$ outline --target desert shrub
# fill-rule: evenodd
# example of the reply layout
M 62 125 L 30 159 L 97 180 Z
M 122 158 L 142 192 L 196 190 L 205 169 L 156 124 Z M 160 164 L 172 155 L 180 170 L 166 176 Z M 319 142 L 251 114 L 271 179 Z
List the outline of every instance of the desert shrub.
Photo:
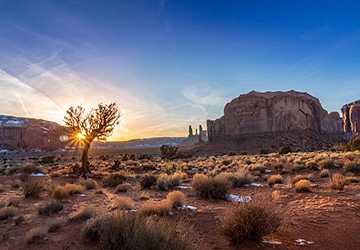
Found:
M 267 181 L 270 186 L 273 186 L 275 184 L 282 184 L 283 182 L 283 177 L 280 175 L 271 175 L 268 179 Z
M 323 169 L 320 173 L 320 177 L 322 178 L 326 178 L 330 176 L 331 173 L 330 172 L 328 169 Z
M 279 149 L 279 154 L 287 154 L 292 152 L 292 148 L 291 150 L 290 146 L 284 146 Z
M 9 206 L 15 207 L 19 207 L 20 203 L 20 199 L 17 197 L 16 197 L 12 196 L 14 197 L 9 197 L 6 202 L 6 206 L 11 207 Z
M 157 181 L 157 178 L 153 175 L 146 175 L 141 178 L 140 183 L 142 189 L 148 189 L 155 185 Z
M 323 169 L 336 169 L 337 167 L 336 163 L 332 160 L 322 160 L 319 164 L 322 170 Z
M 91 218 L 95 216 L 96 214 L 96 210 L 92 207 L 82 207 L 77 211 L 72 214 L 70 214 L 69 221 L 70 222 L 81 222 L 86 221 Z
M 55 186 L 52 192 L 52 197 L 57 200 L 62 200 L 68 198 L 70 195 L 67 190 L 65 190 L 63 186 L 57 185 L 59 186 Z
M 291 184 L 294 185 L 299 181 L 302 180 L 309 180 L 309 177 L 305 175 L 297 175 L 291 179 Z
M 43 164 L 51 164 L 55 162 L 55 156 L 44 156 L 42 157 L 41 157 L 39 161 L 38 162 L 38 163 Z
M 54 200 L 53 200 L 51 201 L 50 201 L 44 205 L 38 208 L 38 213 L 41 215 L 47 215 L 47 216 L 60 212 L 64 207 L 62 203 L 58 201 Z
M 343 175 L 339 174 L 333 174 L 330 179 L 330 187 L 335 190 L 343 190 L 345 186 L 346 182 L 345 181 L 345 177 Z
M 231 185 L 227 178 L 222 177 L 224 176 L 209 177 L 203 174 L 197 174 L 193 176 L 192 185 L 192 186 L 196 192 L 197 192 L 200 197 L 208 199 L 225 199 Z
M 64 188 L 65 192 L 67 192 L 69 195 L 80 194 L 84 192 L 85 187 L 81 185 L 77 184 L 70 183 L 66 183 L 63 188 Z
M 162 145 L 160 148 L 161 158 L 166 159 L 172 159 L 176 157 L 176 152 L 177 154 L 178 148 L 176 146 L 168 145 Z
M 131 188 L 131 184 L 127 183 L 122 183 L 124 184 L 120 184 L 117 186 L 116 187 L 114 191 L 116 192 L 114 193 L 124 193 L 128 192 Z
M 139 215 L 142 216 L 150 216 L 154 215 L 161 216 L 168 216 L 171 209 L 171 204 L 167 201 L 169 200 L 163 200 L 159 202 L 154 202 L 150 201 L 143 204 L 141 208 L 139 210 Z
M 87 190 L 96 189 L 97 185 L 96 181 L 89 179 L 83 179 L 79 181 L 80 185 L 84 186 Z
M 360 174 L 360 163 L 356 162 L 348 162 L 350 163 L 346 163 L 345 166 L 345 170 L 346 172 L 350 172 L 357 175 Z
M 157 187 L 159 190 L 166 191 L 170 189 L 180 185 L 182 180 L 186 175 L 182 173 L 176 173 L 172 175 L 165 174 L 161 174 L 157 179 Z
M 118 173 L 114 173 L 116 174 L 111 174 L 104 179 L 103 184 L 106 187 L 114 187 L 118 186 L 118 185 L 123 183 L 127 179 L 126 175 Z
M 11 218 L 17 215 L 18 211 L 15 207 L 2 207 L 4 208 L 0 208 L 0 220 L 5 220 L 9 218 Z
M 175 191 L 168 193 L 166 199 L 168 202 L 170 207 L 171 207 L 175 208 L 180 207 L 184 204 L 185 198 L 185 194 L 179 191 Z
M 251 175 L 249 171 L 245 169 L 242 169 L 234 173 L 223 173 L 219 175 L 223 176 L 228 179 L 231 183 L 233 187 L 243 187 L 248 184 L 249 184 L 253 181 L 254 177 Z
M 249 240 L 260 241 L 262 238 L 264 236 L 274 232 L 278 229 L 281 223 L 281 219 L 275 209 L 266 206 L 262 204 L 252 203 L 244 203 L 239 205 L 230 213 L 226 217 L 224 221 L 224 234 L 230 239 L 233 244 L 238 245 L 244 241 Z
M 90 220 L 82 230 L 82 234 L 85 239 L 96 241 L 98 244 L 100 249 L 107 250 L 117 250 L 115 249 L 130 250 L 138 249 L 145 250 L 184 250 L 191 249 L 190 245 L 183 234 L 179 233 L 178 226 L 171 223 L 156 219 L 133 215 L 121 212 L 117 212 L 113 214 L 104 215 Z
M 23 187 L 23 191 L 25 198 L 38 198 L 43 190 L 44 190 L 44 182 L 39 180 L 35 180 L 30 178 L 24 183 Z
M 38 243 L 46 239 L 47 238 L 48 230 L 46 227 L 38 227 L 32 229 L 25 234 L 25 242 L 28 244 Z
M 347 184 L 356 183 L 360 183 L 360 179 L 358 177 L 350 176 L 345 178 L 345 183 Z
M 64 222 L 62 219 L 52 219 L 50 220 L 49 220 L 47 224 L 48 232 L 55 232 L 57 231 L 63 226 Z
M 360 150 L 360 138 L 357 138 L 353 139 L 344 145 L 344 150 L 347 151 L 353 151 Z
M 0 184 L 0 193 L 2 193 L 6 191 L 6 189 L 4 185 Z
M 294 186 L 295 186 L 296 193 L 297 192 L 311 192 L 311 188 L 310 190 L 311 185 L 310 181 L 305 179 L 300 179 L 302 180 L 297 181 Z
M 114 202 L 112 206 L 113 209 L 127 210 L 131 210 L 135 208 L 135 204 L 133 200 L 129 197 L 117 197 Z

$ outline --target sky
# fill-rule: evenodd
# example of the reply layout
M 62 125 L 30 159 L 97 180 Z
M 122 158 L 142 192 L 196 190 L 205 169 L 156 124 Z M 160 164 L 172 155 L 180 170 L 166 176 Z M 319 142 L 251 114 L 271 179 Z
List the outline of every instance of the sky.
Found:
M 0 0 L 0 114 L 40 118 L 62 123 L 65 112 L 70 106 L 81 105 L 91 108 L 101 102 L 105 103 L 116 102 L 121 108 L 121 121 L 110 140 L 124 140 L 148 137 L 186 135 L 188 125 L 206 124 L 206 119 L 213 119 L 222 116 L 225 103 L 238 96 L 253 90 L 259 91 L 296 90 L 309 93 L 319 98 L 324 108 L 330 111 L 339 111 L 342 105 L 360 98 L 360 1 L 304 0 L 300 1 L 214 0 L 199 1 L 185 0 L 92 0 Z

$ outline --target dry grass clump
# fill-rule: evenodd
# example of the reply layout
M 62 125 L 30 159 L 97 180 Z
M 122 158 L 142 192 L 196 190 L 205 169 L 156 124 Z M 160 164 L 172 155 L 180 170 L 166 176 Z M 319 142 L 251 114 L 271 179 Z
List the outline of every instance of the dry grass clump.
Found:
M 0 221 L 3 220 L 5 220 L 9 218 L 15 217 L 17 215 L 18 211 L 15 207 L 9 206 L 11 207 L 6 207 L 0 208 Z
M 133 200 L 129 197 L 117 197 L 114 202 L 112 206 L 112 209 L 129 210 L 131 210 L 135 208 L 135 204 Z
M 175 191 L 168 193 L 166 199 L 171 207 L 175 208 L 180 207 L 184 204 L 185 198 L 185 194 L 179 191 Z
M 225 235 L 230 239 L 233 244 L 238 245 L 247 240 L 261 241 L 262 237 L 274 232 L 278 229 L 281 223 L 281 219 L 279 215 L 276 210 L 268 205 L 257 203 L 244 203 L 239 205 L 230 213 L 226 217 L 224 221 L 224 225 L 223 230 Z
M 118 186 L 118 185 L 123 183 L 127 179 L 126 175 L 118 173 L 114 173 L 116 174 L 111 174 L 104 179 L 103 184 L 106 187 L 114 187 Z
M 67 198 L 71 196 L 72 195 L 83 193 L 85 190 L 85 186 L 77 184 L 67 183 L 63 186 L 58 185 L 54 187 L 52 193 L 52 197 L 58 200 L 62 200 Z
M 89 221 L 83 229 L 82 234 L 85 239 L 97 242 L 100 249 L 107 250 L 119 249 L 126 250 L 132 250 L 136 249 L 147 250 L 186 250 L 191 249 L 190 243 L 186 240 L 185 235 L 180 233 L 177 225 L 158 219 L 143 217 L 120 212 L 97 217 Z
M 231 182 L 233 187 L 244 187 L 244 186 L 249 184 L 253 181 L 254 177 L 251 175 L 249 171 L 245 169 L 242 169 L 234 173 L 221 173 L 220 176 L 222 176 L 226 178 Z
M 343 190 L 345 186 L 346 183 L 345 178 L 343 175 L 339 174 L 335 173 L 337 174 L 333 174 L 330 179 L 330 187 L 335 190 Z
M 69 222 L 82 222 L 87 220 L 95 216 L 96 216 L 96 210 L 92 207 L 83 207 L 76 211 L 75 213 L 71 214 L 69 218 Z
M 297 193 L 298 192 L 311 192 L 311 183 L 310 181 L 305 179 L 300 179 L 302 180 L 297 181 L 294 186 Z
M 154 215 L 161 216 L 165 216 L 169 215 L 172 206 L 171 205 L 167 200 L 163 200 L 159 202 L 156 202 L 151 201 L 144 203 L 142 207 L 140 208 L 138 212 L 140 216 L 150 216 Z
M 346 172 L 350 172 L 354 174 L 359 175 L 360 173 L 360 163 L 358 162 L 349 162 L 344 165 L 345 169 Z
M 80 194 L 84 192 L 85 187 L 81 185 L 77 184 L 70 183 L 66 183 L 64 186 L 65 193 L 66 191 L 69 195 Z
M 291 179 L 291 184 L 294 185 L 301 180 L 309 180 L 309 176 L 303 175 L 297 175 Z
M 225 199 L 231 185 L 228 179 L 223 176 L 221 176 L 209 177 L 203 174 L 194 174 L 192 182 L 192 186 L 199 196 L 206 199 Z
M 63 186 L 57 185 L 59 186 L 54 187 L 53 191 L 52 192 L 52 196 L 54 199 L 61 200 L 68 198 L 71 195 L 66 191 L 68 190 L 65 190 Z
M 360 179 L 358 177 L 352 176 L 348 176 L 350 177 L 346 177 L 345 182 L 346 184 L 359 183 L 360 183 Z
M 321 169 L 320 176 L 322 178 L 326 178 L 330 176 L 331 174 L 331 172 L 327 169 L 323 169 L 322 171 Z
M 182 173 L 176 173 L 172 175 L 165 174 L 161 174 L 157 179 L 157 187 L 159 190 L 166 191 L 170 189 L 180 185 L 182 180 L 185 178 L 186 178 L 186 174 Z
M 47 215 L 47 216 L 60 212 L 62 209 L 63 211 L 64 206 L 61 202 L 54 200 L 47 202 L 46 204 L 38 208 L 38 213 L 41 215 Z
M 148 189 L 155 185 L 157 181 L 157 178 L 153 175 L 146 175 L 141 178 L 140 183 L 142 189 Z
M 35 180 L 30 178 L 24 183 L 23 187 L 23 191 L 25 198 L 39 198 L 40 195 L 43 190 L 45 190 L 44 186 L 44 182 L 39 180 Z
M 276 184 L 282 184 L 283 182 L 284 181 L 282 176 L 280 175 L 271 175 L 268 179 L 267 181 L 270 186 L 272 186 Z
M 130 189 L 131 191 L 131 186 L 132 188 L 131 184 L 127 183 L 122 183 L 124 184 L 120 184 L 115 188 L 114 192 L 117 193 L 125 193 L 129 191 Z
M 50 220 L 49 220 L 47 224 L 48 232 L 55 232 L 59 230 L 64 224 L 64 220 L 60 219 L 52 219 Z
M 337 167 L 336 163 L 334 162 L 336 161 L 330 160 L 323 160 L 319 162 L 319 164 L 322 170 L 323 169 L 336 169 Z
M 27 244 L 31 244 L 38 243 L 46 239 L 48 234 L 48 228 L 43 226 L 41 227 L 34 228 L 29 231 L 25 234 L 25 241 Z
M 89 179 L 81 179 L 79 183 L 86 188 L 86 190 L 96 189 L 97 188 L 97 184 L 96 181 Z

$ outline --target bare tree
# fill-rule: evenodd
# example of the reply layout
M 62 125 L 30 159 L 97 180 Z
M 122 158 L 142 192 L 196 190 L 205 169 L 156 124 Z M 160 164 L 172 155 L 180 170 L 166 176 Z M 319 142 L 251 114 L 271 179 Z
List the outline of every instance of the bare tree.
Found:
M 107 104 L 99 104 L 97 108 L 93 109 L 87 113 L 82 106 L 70 107 L 67 111 L 65 118 L 64 118 L 66 126 L 70 128 L 72 140 L 78 141 L 83 144 L 83 149 L 81 159 L 82 166 L 81 167 L 81 173 L 85 176 L 91 173 L 89 166 L 88 155 L 91 144 L 95 139 L 100 140 L 106 140 L 107 137 L 111 135 L 115 127 L 118 123 L 120 116 L 119 108 L 115 103 Z

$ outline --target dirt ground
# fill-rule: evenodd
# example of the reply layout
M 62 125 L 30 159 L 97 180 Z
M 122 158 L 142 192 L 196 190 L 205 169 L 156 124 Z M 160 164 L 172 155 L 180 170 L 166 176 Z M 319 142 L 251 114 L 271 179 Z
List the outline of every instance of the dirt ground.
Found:
M 49 233 L 40 243 L 30 244 L 25 243 L 25 234 L 31 229 L 45 225 L 52 219 L 59 218 L 66 220 L 69 216 L 80 208 L 90 206 L 105 213 L 110 211 L 116 198 L 121 195 L 134 199 L 136 210 L 145 202 L 141 197 L 144 192 L 151 201 L 159 201 L 164 199 L 169 191 L 160 191 L 155 188 L 144 191 L 140 190 L 139 179 L 145 173 L 158 174 L 164 172 L 172 173 L 181 169 L 188 174 L 181 185 L 171 190 L 181 190 L 186 196 L 186 204 L 196 207 L 198 211 L 176 211 L 168 216 L 168 220 L 181 221 L 187 225 L 190 240 L 195 249 L 203 250 L 212 249 L 236 249 L 222 233 L 222 223 L 225 215 L 237 206 L 236 202 L 221 200 L 206 200 L 198 197 L 196 193 L 191 187 L 191 177 L 196 172 L 216 173 L 236 170 L 245 167 L 251 169 L 252 166 L 260 165 L 265 166 L 266 172 L 258 175 L 254 182 L 262 186 L 249 186 L 231 189 L 228 193 L 251 197 L 254 201 L 260 197 L 267 197 L 281 213 L 282 225 L 279 231 L 265 237 L 263 242 L 246 242 L 241 245 L 242 249 L 360 249 L 360 238 L 358 234 L 360 230 L 360 184 L 355 181 L 346 185 L 343 191 L 332 190 L 329 186 L 329 178 L 320 178 L 321 163 L 317 168 L 312 167 L 296 168 L 299 164 L 311 165 L 307 162 L 329 159 L 341 164 L 330 172 L 339 172 L 354 179 L 359 178 L 345 171 L 343 164 L 359 160 L 360 153 L 349 154 L 329 152 L 315 152 L 284 155 L 228 156 L 204 157 L 193 159 L 166 161 L 157 158 L 128 160 L 119 155 L 93 155 L 92 160 L 93 178 L 98 184 L 97 190 L 87 190 L 80 194 L 76 194 L 63 201 L 64 209 L 55 215 L 46 216 L 38 214 L 38 207 L 50 200 L 50 193 L 45 191 L 37 199 L 25 199 L 21 187 L 13 184 L 21 181 L 23 175 L 18 171 L 11 173 L 3 171 L 0 181 L 4 191 L 0 193 L 0 203 L 6 203 L 10 199 L 18 201 L 17 208 L 24 221 L 18 222 L 18 217 L 0 221 L 0 250 L 26 249 L 97 249 L 95 245 L 81 239 L 82 222 L 66 222 L 57 232 Z M 76 183 L 79 179 L 70 173 L 74 162 L 73 156 L 62 155 L 55 162 L 38 164 L 38 160 L 27 156 L 8 158 L 3 164 L 17 166 L 22 164 L 36 166 L 44 170 L 46 177 L 31 177 L 51 180 L 52 184 L 67 183 Z M 126 193 L 115 193 L 114 188 L 103 187 L 102 182 L 104 176 L 121 171 L 112 167 L 117 158 L 121 163 L 119 168 L 130 175 L 127 181 L 132 188 Z M 299 193 L 289 184 L 294 175 L 311 175 L 311 193 Z M 281 184 L 269 186 L 266 181 L 270 175 L 280 173 L 286 180 Z M 279 161 L 285 167 L 281 170 L 275 170 Z M 304 243 L 300 243 L 299 239 L 305 239 Z M 147 164 L 153 167 L 143 167 Z

